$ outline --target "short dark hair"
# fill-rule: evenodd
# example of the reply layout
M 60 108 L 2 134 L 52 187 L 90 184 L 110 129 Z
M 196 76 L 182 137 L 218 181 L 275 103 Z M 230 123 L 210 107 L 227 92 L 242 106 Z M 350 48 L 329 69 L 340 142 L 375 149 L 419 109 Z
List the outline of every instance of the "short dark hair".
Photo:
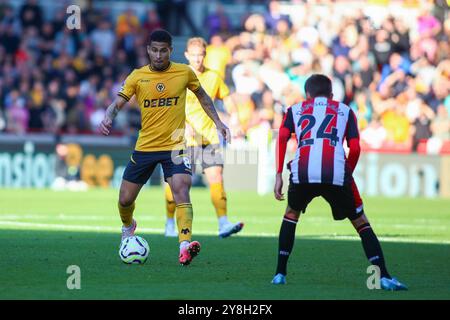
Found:
M 330 96 L 332 93 L 332 84 L 330 79 L 326 76 L 322 74 L 314 74 L 308 78 L 305 84 L 304 88 L 306 93 L 310 93 L 308 94 L 313 98 L 317 97 L 318 96 Z
M 159 42 L 167 43 L 171 48 L 172 44 L 172 36 L 168 31 L 161 29 L 156 29 L 158 30 L 154 30 L 150 35 L 148 45 L 152 45 L 151 44 L 152 41 Z

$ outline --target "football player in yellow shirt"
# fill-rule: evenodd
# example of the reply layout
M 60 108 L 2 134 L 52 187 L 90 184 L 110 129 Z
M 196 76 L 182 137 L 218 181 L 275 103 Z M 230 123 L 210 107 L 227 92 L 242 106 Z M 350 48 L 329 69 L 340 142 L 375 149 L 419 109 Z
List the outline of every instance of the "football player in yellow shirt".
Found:
M 193 169 L 197 164 L 201 164 L 203 170 L 209 184 L 212 203 L 215 209 L 219 225 L 219 238 L 225 238 L 242 230 L 244 224 L 242 222 L 232 223 L 228 221 L 227 212 L 227 200 L 223 182 L 223 165 L 224 161 L 220 145 L 220 141 L 215 124 L 205 112 L 196 96 L 188 91 L 186 102 L 186 119 L 189 126 L 186 136 L 189 153 Z M 203 63 L 206 55 L 206 43 L 204 39 L 196 37 L 188 40 L 185 55 L 191 66 L 208 95 L 213 99 L 223 99 L 230 93 L 228 88 L 218 73 L 205 67 Z M 166 209 L 167 217 L 165 233 L 166 236 L 176 236 L 174 216 L 175 212 L 175 204 L 170 187 L 166 185 Z
M 185 149 L 185 102 L 187 89 L 191 90 L 199 100 L 206 113 L 212 120 L 221 134 L 228 140 L 230 136 L 228 128 L 222 123 L 215 109 L 213 102 L 200 84 L 196 75 L 188 65 L 171 62 L 170 57 L 173 50 L 171 34 L 164 30 L 156 30 L 150 36 L 147 48 L 150 64 L 134 70 L 126 79 L 114 102 L 107 108 L 105 116 L 100 126 L 100 130 L 104 135 L 108 135 L 112 127 L 112 123 L 118 112 L 134 94 L 141 110 L 141 127 L 134 151 L 124 172 L 119 195 L 118 207 L 122 223 L 122 240 L 134 234 L 137 225 L 133 217 L 133 212 L 135 208 L 135 201 L 142 187 L 146 183 L 158 163 L 162 165 L 165 181 L 170 185 L 176 205 L 178 232 L 180 246 L 179 263 L 187 266 L 200 251 L 200 242 L 191 240 L 193 213 L 189 192 L 191 184 L 191 165 Z

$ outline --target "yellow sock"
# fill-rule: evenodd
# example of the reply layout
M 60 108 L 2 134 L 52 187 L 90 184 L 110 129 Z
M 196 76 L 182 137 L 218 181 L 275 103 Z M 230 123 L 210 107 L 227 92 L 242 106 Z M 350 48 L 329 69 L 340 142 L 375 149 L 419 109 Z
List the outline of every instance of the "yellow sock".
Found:
M 129 206 L 125 207 L 124 207 L 119 204 L 121 203 L 118 203 L 118 206 L 121 219 L 125 227 L 129 227 L 132 223 L 133 214 L 135 207 L 135 202 Z
M 226 194 L 224 188 L 223 183 L 214 183 L 210 185 L 210 187 L 211 199 L 216 211 L 216 214 L 218 218 L 222 216 L 226 216 L 227 214 L 227 201 Z
M 179 242 L 186 241 L 191 241 L 192 231 L 192 226 L 193 214 L 192 203 L 184 203 L 176 205 L 176 217 L 179 235 Z
M 174 201 L 173 197 L 169 184 L 166 184 L 165 190 L 166 210 L 166 215 L 168 219 L 173 219 L 175 214 L 176 205 Z

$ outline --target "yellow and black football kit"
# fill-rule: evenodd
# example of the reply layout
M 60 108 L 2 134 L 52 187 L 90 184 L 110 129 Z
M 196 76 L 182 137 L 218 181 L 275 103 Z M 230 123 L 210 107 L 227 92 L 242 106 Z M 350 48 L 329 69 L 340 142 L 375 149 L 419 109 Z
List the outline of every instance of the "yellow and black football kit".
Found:
M 199 146 L 213 144 L 219 144 L 219 139 L 216 127 L 211 118 L 206 114 L 196 96 L 192 92 L 188 92 L 186 102 L 186 119 L 190 126 L 194 129 L 195 135 L 186 137 L 188 146 Z M 205 91 L 212 100 L 218 99 L 222 99 L 229 94 L 229 89 L 217 72 L 206 68 L 205 71 L 197 75 L 200 82 Z
M 223 166 L 224 161 L 220 145 L 220 141 L 216 127 L 214 123 L 203 109 L 196 96 L 192 93 L 188 91 L 186 103 L 186 120 L 193 129 L 193 134 L 186 137 L 188 148 L 188 152 L 193 171 L 197 164 L 201 165 L 203 170 L 210 167 Z M 202 86 L 211 99 L 222 99 L 229 94 L 229 90 L 225 83 L 217 72 L 206 68 L 203 72 L 197 75 Z M 227 211 L 226 206 L 226 195 L 224 189 L 223 182 L 210 184 L 211 198 L 218 217 L 226 216 Z M 175 205 L 170 187 L 166 184 L 166 200 L 167 218 L 173 219 L 175 212 Z
M 191 135 L 186 135 L 187 144 L 192 164 L 201 164 L 203 170 L 206 168 L 214 166 L 223 166 L 223 158 L 220 146 L 220 141 L 216 127 L 214 123 L 205 112 L 195 95 L 188 91 L 186 103 L 186 120 L 193 130 Z M 217 72 L 207 68 L 203 72 L 197 75 L 200 82 L 205 91 L 213 100 L 225 98 L 229 93 L 229 89 Z
M 128 100 L 135 94 L 141 111 L 141 127 L 135 149 L 125 170 L 123 178 L 128 181 L 140 184 L 145 184 L 158 163 L 162 164 L 165 179 L 176 173 L 191 173 L 190 161 L 184 151 L 185 147 L 185 139 L 184 135 L 186 118 L 185 113 L 185 106 L 187 89 L 194 92 L 200 88 L 200 83 L 194 72 L 188 65 L 171 62 L 167 69 L 160 71 L 152 70 L 149 65 L 134 70 L 126 79 L 118 95 Z

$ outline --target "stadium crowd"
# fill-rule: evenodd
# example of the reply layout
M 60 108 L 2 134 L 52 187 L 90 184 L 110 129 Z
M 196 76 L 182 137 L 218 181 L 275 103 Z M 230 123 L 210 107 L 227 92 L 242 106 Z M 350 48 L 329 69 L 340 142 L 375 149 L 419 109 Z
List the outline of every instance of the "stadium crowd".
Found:
M 232 130 L 235 140 L 250 141 L 262 131 L 258 129 L 278 129 L 286 107 L 304 99 L 304 82 L 313 73 L 324 73 L 332 78 L 334 98 L 348 104 L 356 111 L 363 145 L 375 149 L 387 146 L 416 151 L 420 141 L 430 140 L 438 147 L 450 139 L 450 20 L 447 12 L 437 4 L 420 7 L 418 16 L 407 20 L 387 15 L 380 24 L 376 24 L 361 10 L 352 10 L 351 14 L 335 18 L 335 3 L 331 2 L 324 6 L 316 6 L 297 1 L 303 14 L 283 14 L 278 1 L 268 1 L 266 14 L 246 14 L 239 29 L 234 28 L 223 7 L 219 5 L 205 17 L 203 32 L 209 43 L 205 64 L 222 75 L 231 89 L 231 94 L 225 105 L 218 104 L 221 113 Z M 126 76 L 133 68 L 147 64 L 146 39 L 150 32 L 166 25 L 156 5 L 139 16 L 131 7 L 115 18 L 106 10 L 99 10 L 92 7 L 84 8 L 81 30 L 69 30 L 66 26 L 67 15 L 63 7 L 49 20 L 44 19 L 43 9 L 37 0 L 29 0 L 17 9 L 0 1 L 0 131 L 20 134 L 28 132 L 42 132 L 95 133 L 107 107 L 113 100 Z M 134 134 L 140 125 L 140 112 L 136 103 L 132 102 L 117 117 L 113 127 L 117 133 Z

